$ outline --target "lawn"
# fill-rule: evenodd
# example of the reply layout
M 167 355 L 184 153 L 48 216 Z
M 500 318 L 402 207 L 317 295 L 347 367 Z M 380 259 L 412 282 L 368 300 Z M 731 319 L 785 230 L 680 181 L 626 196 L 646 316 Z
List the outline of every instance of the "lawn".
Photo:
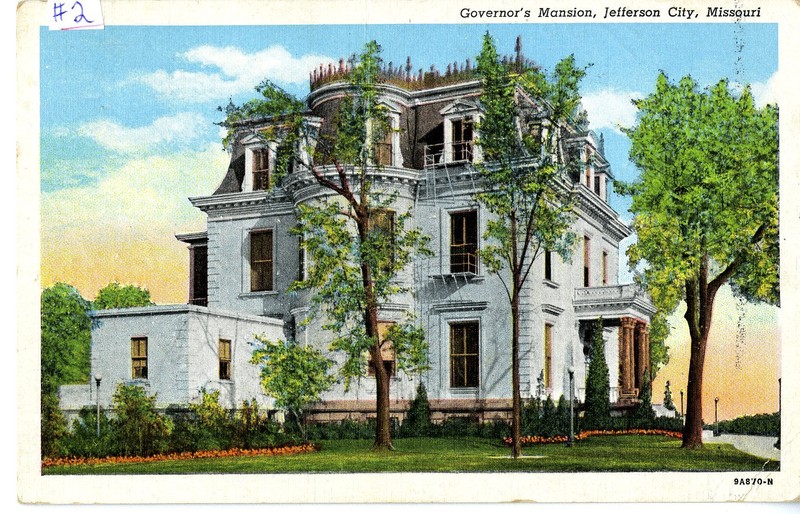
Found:
M 709 471 L 778 470 L 779 463 L 749 456 L 726 444 L 706 444 L 703 449 L 689 451 L 680 449 L 680 440 L 661 436 L 626 435 L 622 436 L 596 436 L 567 447 L 562 444 L 551 444 L 525 447 L 524 457 L 516 461 L 510 458 L 510 450 L 497 440 L 474 438 L 415 438 L 394 440 L 395 450 L 391 452 L 371 452 L 371 440 L 322 441 L 319 452 L 287 456 L 210 458 L 137 464 L 104 464 L 45 468 L 43 474 L 164 474 L 239 473 L 432 472 L 564 472 L 603 471 L 614 472 L 647 471 Z

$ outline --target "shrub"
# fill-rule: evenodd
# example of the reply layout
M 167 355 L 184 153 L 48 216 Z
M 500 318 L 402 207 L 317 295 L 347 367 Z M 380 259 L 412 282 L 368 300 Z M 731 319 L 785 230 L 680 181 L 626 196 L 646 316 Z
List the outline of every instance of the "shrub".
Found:
M 148 396 L 142 387 L 120 384 L 113 396 L 113 406 L 116 417 L 113 424 L 114 430 L 121 454 L 144 456 L 165 452 L 169 446 L 169 437 L 173 427 L 171 419 L 158 413 L 155 408 L 155 396 Z
M 339 422 L 327 423 L 317 423 L 308 425 L 306 435 L 309 440 L 330 440 L 353 439 L 373 439 L 375 434 L 375 420 L 359 421 L 350 419 L 346 419 Z M 396 436 L 396 431 L 397 421 L 392 422 L 392 435 Z
M 633 415 L 636 419 L 641 420 L 645 423 L 649 420 L 655 418 L 655 414 L 652 408 L 652 396 L 651 383 L 647 369 L 643 371 L 642 385 L 639 396 L 639 401 Z
M 103 408 L 100 412 L 100 437 L 97 436 L 97 417 L 96 408 L 85 406 L 80 410 L 78 418 L 74 420 L 70 431 L 63 441 L 64 452 L 68 455 L 82 457 L 102 457 L 118 454 L 119 446 L 116 441 L 112 424 Z
M 431 431 L 430 412 L 430 408 L 425 387 L 421 382 L 417 389 L 417 393 L 409 408 L 407 415 L 401 427 L 400 434 L 403 437 L 420 437 L 429 435 Z
M 64 447 L 64 438 L 68 435 L 67 424 L 65 419 L 59 407 L 59 401 L 58 396 L 54 393 L 42 393 L 40 406 L 41 412 L 41 457 L 57 457 L 63 455 L 66 451 Z
M 583 426 L 590 428 L 599 428 L 610 416 L 610 402 L 609 398 L 610 390 L 608 366 L 605 359 L 602 321 L 600 317 L 593 327 L 593 332 L 590 362 L 586 379 L 585 408 L 585 414 L 582 421 Z
M 200 391 L 200 402 L 189 406 L 195 417 L 195 425 L 193 437 L 197 450 L 207 450 L 228 449 L 232 446 L 233 425 L 229 411 L 219 404 L 220 391 L 208 391 L 203 387 Z
M 761 414 L 741 416 L 732 420 L 719 421 L 719 431 L 722 433 L 746 435 L 754 435 L 779 437 L 780 433 L 780 413 L 774 413 L 770 414 Z M 711 429 L 714 426 L 710 424 L 707 428 Z

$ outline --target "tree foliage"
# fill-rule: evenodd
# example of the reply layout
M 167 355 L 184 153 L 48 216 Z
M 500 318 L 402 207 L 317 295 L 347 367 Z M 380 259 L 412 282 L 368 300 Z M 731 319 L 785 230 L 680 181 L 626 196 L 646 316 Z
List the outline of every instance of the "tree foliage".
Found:
M 603 328 L 602 319 L 598 319 L 593 328 L 592 337 L 591 355 L 586 379 L 584 427 L 589 428 L 602 428 L 610 417 L 610 383 L 608 366 L 605 357 L 605 346 L 603 336 Z
M 515 458 L 521 454 L 521 407 L 519 369 L 520 295 L 537 256 L 546 250 L 555 251 L 565 259 L 569 258 L 575 235 L 571 231 L 573 202 L 570 194 L 571 186 L 564 181 L 567 165 L 562 140 L 568 129 L 566 124 L 579 118 L 575 113 L 580 100 L 579 84 L 586 71 L 576 67 L 572 56 L 559 62 L 550 78 L 534 67 L 513 73 L 511 67 L 500 60 L 492 37 L 488 33 L 484 36 L 482 50 L 477 59 L 477 69 L 482 81 L 481 105 L 484 114 L 478 125 L 478 141 L 484 161 L 476 165 L 480 175 L 482 191 L 474 196 L 490 214 L 483 237 L 487 243 L 479 254 L 487 270 L 499 276 L 506 289 L 511 309 L 512 331 L 512 451 Z
M 260 373 L 262 389 L 275 399 L 275 406 L 288 411 L 294 417 L 302 431 L 303 427 L 301 422 L 303 410 L 307 405 L 319 401 L 323 393 L 330 389 L 335 380 L 329 371 L 333 362 L 313 347 L 300 345 L 294 341 L 273 341 L 261 336 L 257 336 L 250 362 L 261 367 Z
M 90 305 L 72 285 L 58 283 L 42 291 L 41 298 L 41 381 L 43 393 L 56 392 L 58 386 L 65 384 L 88 382 L 90 362 L 90 320 L 87 313 Z
M 149 306 L 154 304 L 151 300 L 149 290 L 133 285 L 124 285 L 114 281 L 100 289 L 95 299 L 92 303 L 92 308 L 96 310 Z
M 171 419 L 157 412 L 155 405 L 156 395 L 149 396 L 142 387 L 138 386 L 119 384 L 112 398 L 112 406 L 116 417 L 113 424 L 119 450 L 124 455 L 135 455 L 144 456 L 162 452 L 168 448 L 169 439 L 173 426 Z
M 689 75 L 673 85 L 663 73 L 657 79 L 654 92 L 645 98 L 634 102 L 639 110 L 637 125 L 626 132 L 631 140 L 630 158 L 641 172 L 637 180 L 620 188 L 621 192 L 633 194 L 632 208 L 638 241 L 627 250 L 632 265 L 644 265 L 641 278 L 658 309 L 665 313 L 672 313 L 683 299 L 686 306 L 685 315 L 692 345 L 687 393 L 687 414 L 683 445 L 690 448 L 701 446 L 703 365 L 716 294 L 724 284 L 730 283 L 735 293 L 753 301 L 779 303 L 778 245 L 778 111 L 776 106 L 756 107 L 749 87 L 736 95 L 726 79 L 702 91 Z

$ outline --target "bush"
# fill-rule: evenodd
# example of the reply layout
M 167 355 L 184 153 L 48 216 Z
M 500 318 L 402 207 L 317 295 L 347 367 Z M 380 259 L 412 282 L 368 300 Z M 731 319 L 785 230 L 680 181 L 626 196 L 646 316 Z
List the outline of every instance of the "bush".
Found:
M 417 389 L 417 393 L 409 408 L 407 415 L 401 427 L 400 432 L 400 437 L 421 437 L 429 435 L 431 431 L 430 408 L 425 387 L 421 382 Z
M 97 417 L 96 408 L 85 406 L 80 410 L 78 418 L 74 420 L 70 431 L 63 441 L 63 447 L 66 454 L 70 456 L 89 457 L 102 457 L 118 454 L 119 448 L 115 438 L 114 428 L 105 411 L 101 408 L 100 415 L 100 437 L 97 436 Z
M 610 405 L 609 396 L 610 390 L 608 366 L 605 359 L 602 323 L 602 319 L 598 319 L 593 328 L 593 332 L 591 352 L 591 357 L 586 379 L 585 408 L 585 414 L 583 418 L 583 425 L 587 428 L 599 428 L 610 416 Z
M 41 457 L 58 457 L 63 455 L 66 451 L 64 444 L 64 440 L 68 433 L 66 421 L 59 407 L 59 401 L 58 396 L 54 393 L 42 393 L 40 406 L 41 412 Z
M 719 422 L 719 429 L 720 433 L 767 436 L 776 437 L 780 437 L 780 413 L 773 413 L 771 414 L 762 414 L 742 416 L 734 419 Z M 707 429 L 713 429 L 713 425 L 708 425 Z
M 113 396 L 113 406 L 116 416 L 113 425 L 120 453 L 127 456 L 131 455 L 144 456 L 166 452 L 169 447 L 169 440 L 173 427 L 171 419 L 158 413 L 155 408 L 155 396 L 148 396 L 142 387 L 120 384 Z
M 354 439 L 373 439 L 375 436 L 375 420 L 359 421 L 350 419 L 346 419 L 336 423 L 317 423 L 308 425 L 306 434 L 309 440 L 331 440 Z M 392 417 L 391 429 L 393 437 L 397 435 L 397 421 Z

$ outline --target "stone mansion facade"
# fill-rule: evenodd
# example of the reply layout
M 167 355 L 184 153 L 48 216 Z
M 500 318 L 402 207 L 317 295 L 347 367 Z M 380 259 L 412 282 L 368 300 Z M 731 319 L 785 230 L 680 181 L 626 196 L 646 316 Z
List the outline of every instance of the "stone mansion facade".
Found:
M 306 258 L 290 229 L 296 224 L 296 207 L 330 195 L 300 166 L 277 184 L 272 183 L 277 144 L 260 136 L 273 119 L 254 119 L 238 124 L 229 166 L 214 193 L 189 199 L 208 218 L 206 231 L 175 236 L 187 245 L 190 256 L 188 304 L 99 311 L 93 313 L 91 373 L 103 377 L 98 396 L 101 405 L 108 405 L 117 383 L 142 384 L 162 406 L 198 401 L 200 388 L 221 390 L 221 401 L 231 409 L 252 398 L 269 406 L 271 402 L 259 388 L 259 369 L 248 362 L 255 333 L 274 339 L 289 337 L 325 350 L 332 336 L 320 328 L 321 322 L 301 323 L 310 309 L 310 294 L 287 290 L 305 272 Z M 480 82 L 462 68 L 463 81 L 454 72 L 439 76 L 398 71 L 379 86 L 381 102 L 387 107 L 393 130 L 376 151 L 375 186 L 397 192 L 397 211 L 412 211 L 412 223 L 430 237 L 431 256 L 419 257 L 398 277 L 411 291 L 380 307 L 381 322 L 392 323 L 410 311 L 424 330 L 429 344 L 430 370 L 412 376 L 394 370 L 391 353 L 385 356 L 391 373 L 392 416 L 402 417 L 421 380 L 425 384 L 434 417 L 465 416 L 487 419 L 509 416 L 511 401 L 511 326 L 509 302 L 499 277 L 487 273 L 478 255 L 489 213 L 473 199 L 481 185 L 475 165 L 481 158 L 477 129 L 481 115 Z M 609 365 L 612 402 L 621 408 L 634 402 L 649 362 L 648 326 L 655 308 L 635 284 L 618 284 L 619 245 L 632 232 L 607 202 L 612 170 L 604 155 L 602 137 L 568 126 L 570 136 L 564 143 L 569 155 L 581 163 L 579 175 L 563 178 L 575 193 L 574 246 L 570 262 L 549 251 L 539 255 L 523 292 L 520 355 L 523 399 L 536 395 L 569 396 L 568 368 L 574 368 L 577 397 L 582 399 L 594 322 L 602 316 L 606 358 Z M 322 133 L 331 131 L 337 106 L 347 91 L 346 65 L 313 71 L 307 105 L 308 121 Z M 369 417 L 375 406 L 375 382 L 367 373 L 347 391 L 337 383 L 310 412 L 319 420 Z M 95 402 L 99 390 L 92 384 L 61 388 L 61 405 L 67 412 Z

